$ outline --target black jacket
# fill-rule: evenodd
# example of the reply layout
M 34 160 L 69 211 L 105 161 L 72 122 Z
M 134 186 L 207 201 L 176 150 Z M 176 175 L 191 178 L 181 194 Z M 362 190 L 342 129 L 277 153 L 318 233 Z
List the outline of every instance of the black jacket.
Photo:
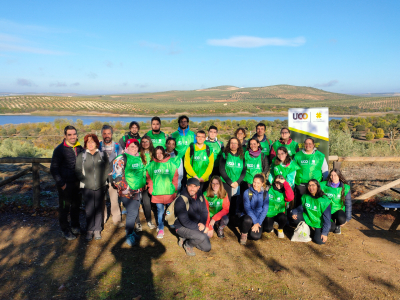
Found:
M 84 188 L 92 190 L 97 190 L 107 185 L 107 181 L 108 175 L 112 170 L 110 169 L 110 165 L 107 154 L 103 152 L 103 156 L 101 156 L 99 151 L 96 151 L 93 156 L 90 152 L 86 151 L 86 158 L 82 168 L 83 152 L 79 154 L 76 161 L 75 172 L 77 179 L 84 184 Z
M 129 139 L 133 138 L 138 140 L 142 138 L 140 136 L 138 132 L 136 135 L 135 135 L 130 132 L 126 132 L 124 136 L 119 140 L 119 144 L 121 148 L 121 152 L 123 150 L 125 150 L 126 145 L 126 141 Z M 125 137 L 125 142 L 124 140 Z
M 198 230 L 198 223 L 206 224 L 208 216 L 208 211 L 204 197 L 200 188 L 198 192 L 195 199 L 190 197 L 186 187 L 182 191 L 180 198 L 176 199 L 174 210 L 175 208 L 175 215 L 177 218 L 174 224 L 176 229 L 183 227 L 193 230 Z M 181 197 L 183 195 L 189 199 L 189 210 L 186 210 L 186 205 L 184 201 Z
M 78 146 L 74 148 L 68 146 L 64 140 L 62 143 L 55 148 L 53 154 L 50 169 L 50 171 L 58 187 L 62 187 L 67 183 L 74 183 L 78 181 L 77 177 L 75 175 L 75 170 L 76 158 L 78 154 L 84 151 L 82 146 Z

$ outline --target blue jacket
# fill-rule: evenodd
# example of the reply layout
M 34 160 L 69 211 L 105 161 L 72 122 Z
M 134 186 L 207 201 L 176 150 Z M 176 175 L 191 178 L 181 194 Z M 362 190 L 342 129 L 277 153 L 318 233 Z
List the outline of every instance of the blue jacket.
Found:
M 178 127 L 178 130 L 177 130 L 181 136 L 184 136 L 184 132 L 183 132 L 182 128 Z M 195 132 L 194 140 L 194 144 L 195 144 L 197 143 L 196 138 L 196 134 Z M 188 132 L 190 129 L 189 125 L 185 131 L 186 132 Z
M 249 189 L 244 192 L 243 197 L 243 202 L 245 213 L 252 218 L 254 224 L 262 224 L 267 214 L 269 205 L 269 198 L 267 192 L 265 199 L 263 199 L 264 193 L 263 187 L 259 193 L 251 186 Z M 253 194 L 251 201 L 250 202 L 249 195 L 250 190 Z

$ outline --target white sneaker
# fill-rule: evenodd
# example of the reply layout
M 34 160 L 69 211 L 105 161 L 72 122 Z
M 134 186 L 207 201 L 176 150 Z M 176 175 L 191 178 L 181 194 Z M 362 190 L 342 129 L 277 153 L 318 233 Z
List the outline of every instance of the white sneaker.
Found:
M 285 237 L 283 231 L 283 229 L 278 229 L 278 238 L 284 238 Z

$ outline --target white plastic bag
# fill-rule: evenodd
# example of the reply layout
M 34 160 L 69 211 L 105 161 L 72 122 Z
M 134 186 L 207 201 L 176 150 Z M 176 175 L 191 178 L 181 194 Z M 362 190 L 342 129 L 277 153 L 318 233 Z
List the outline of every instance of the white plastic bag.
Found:
M 298 242 L 307 242 L 311 241 L 310 234 L 310 229 L 308 225 L 303 221 L 301 221 L 297 226 L 291 239 L 291 241 Z

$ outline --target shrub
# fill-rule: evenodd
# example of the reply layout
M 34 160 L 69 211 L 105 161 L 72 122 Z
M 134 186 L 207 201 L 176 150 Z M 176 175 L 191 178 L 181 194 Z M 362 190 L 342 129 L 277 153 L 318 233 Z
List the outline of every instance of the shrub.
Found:
M 376 133 L 375 139 L 376 137 L 376 139 L 380 139 L 384 137 L 384 132 L 382 128 L 377 128 Z
M 375 134 L 371 132 L 368 132 L 366 135 L 366 140 L 373 140 L 375 136 Z
M 10 139 L 6 139 L 0 146 L 0 157 L 39 157 L 46 156 L 47 152 L 34 146 L 31 142 L 22 142 L 15 140 Z
M 356 127 L 356 131 L 365 131 L 365 126 L 363 125 L 357 125 Z

